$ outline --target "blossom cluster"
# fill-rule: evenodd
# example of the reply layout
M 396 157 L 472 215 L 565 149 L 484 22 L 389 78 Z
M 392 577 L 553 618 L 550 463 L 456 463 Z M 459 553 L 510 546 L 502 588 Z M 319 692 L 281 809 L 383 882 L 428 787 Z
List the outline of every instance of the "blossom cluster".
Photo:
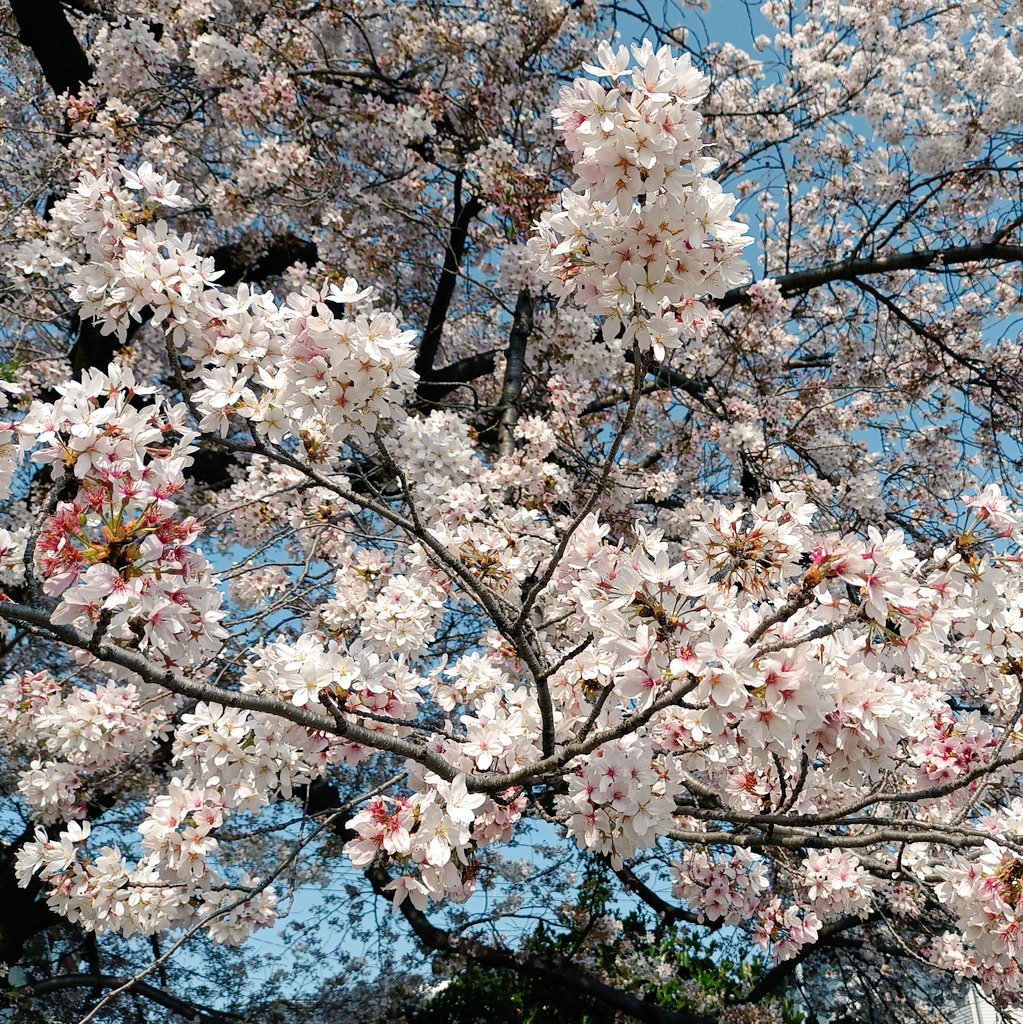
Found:
M 157 742 L 166 737 L 172 703 L 166 696 L 147 687 L 145 697 L 137 686 L 109 681 L 92 688 L 63 686 L 49 673 L 44 671 L 11 676 L 0 687 L 0 732 L 8 748 L 26 766 L 20 773 L 18 789 L 38 820 L 48 823 L 85 818 L 90 797 L 106 774 L 151 751 Z
M 623 859 L 652 844 L 657 835 L 667 831 L 674 825 L 675 795 L 682 789 L 668 759 L 653 759 L 647 746 L 633 736 L 598 748 L 577 771 L 569 776 L 569 793 L 562 801 L 569 831 L 581 846 L 609 856 L 613 863 L 620 865 Z
M 754 940 L 765 950 L 770 948 L 776 961 L 782 962 L 795 956 L 803 946 L 812 945 L 818 938 L 820 922 L 815 913 L 804 911 L 795 904 L 784 905 L 780 899 L 776 898 L 770 901 L 759 917 L 754 932 Z
M 218 845 L 210 833 L 224 820 L 216 790 L 188 790 L 173 782 L 169 793 L 157 799 L 140 827 L 144 835 L 143 845 L 150 853 L 132 868 L 118 849 L 104 845 L 93 858 L 87 855 L 87 845 L 91 835 L 90 822 L 72 822 L 53 840 L 42 829 L 17 852 L 16 872 L 23 886 L 36 874 L 49 888 L 48 903 L 51 908 L 91 931 L 151 934 L 204 922 L 213 941 L 231 944 L 243 943 L 253 930 L 273 924 L 277 897 L 255 879 L 245 876 L 238 887 L 223 884 L 207 867 L 207 857 Z
M 811 851 L 804 860 L 802 881 L 810 905 L 824 917 L 831 918 L 853 914 L 863 917 L 867 916 L 873 908 L 872 893 L 878 881 L 866 871 L 856 855 L 842 850 L 834 849 L 829 851 Z
M 710 175 L 717 163 L 703 154 L 702 120 L 695 108 L 705 94 L 709 83 L 686 55 L 675 57 L 668 46 L 656 50 L 648 42 L 633 48 L 634 68 L 627 48 L 598 47 L 598 64 L 584 66 L 598 81 L 580 79 L 563 91 L 555 118 L 575 161 L 576 183 L 562 194 L 558 208 L 542 216 L 530 245 L 539 273 L 555 294 L 571 298 L 587 312 L 604 318 L 604 335 L 608 340 L 620 334 L 626 348 L 635 340 L 659 360 L 690 338 L 702 336 L 715 313 L 700 297 L 708 294 L 717 297 L 744 280 L 748 268 L 740 253 L 750 242 L 743 225 L 730 218 L 736 202 Z
M 296 787 L 322 775 L 331 757 L 326 738 L 269 715 L 200 702 L 193 711 L 183 714 L 174 734 L 173 759 L 181 767 L 185 784 L 196 786 L 215 778 L 225 806 L 233 811 L 253 811 L 272 802 L 275 797 L 290 798 Z
M 132 321 L 148 320 L 161 326 L 180 353 L 183 374 L 193 380 L 191 402 L 200 414 L 199 429 L 227 434 L 233 419 L 249 422 L 272 442 L 299 436 L 310 452 L 321 456 L 325 444 L 331 453 L 347 440 L 367 444 L 380 423 L 400 415 L 399 389 L 413 382 L 413 331 L 401 330 L 394 314 L 374 307 L 372 289 L 361 289 L 352 278 L 292 293 L 284 303 L 241 284 L 232 294 L 215 286 L 219 274 L 210 258 L 202 256 L 188 235 L 178 235 L 159 215 L 186 205 L 177 183 L 144 162 L 139 168 L 82 175 L 76 188 L 60 202 L 54 218 L 64 233 L 84 247 L 87 262 L 71 264 L 71 296 L 81 304 L 82 316 L 94 318 L 104 331 L 125 339 Z
M 681 861 L 672 864 L 673 895 L 693 907 L 701 920 L 722 921 L 728 925 L 738 925 L 753 918 L 764 904 L 764 894 L 770 892 L 770 884 L 767 861 L 739 848 L 730 856 L 714 856 L 705 850 L 691 849 L 685 851 Z
M 418 688 L 423 683 L 405 662 L 400 653 L 395 657 L 384 656 L 368 644 L 358 641 L 346 646 L 308 632 L 293 643 L 280 639 L 261 648 L 249 662 L 242 680 L 243 687 L 249 690 L 281 697 L 297 707 L 316 706 L 325 700 L 332 700 L 345 707 L 348 714 L 356 716 L 365 711 L 367 728 L 374 729 L 386 724 L 373 722 L 373 716 L 385 716 L 393 727 L 386 730 L 404 736 L 408 729 L 400 724 L 414 721 L 421 699 Z
M 23 883 L 36 873 L 47 886 L 49 906 L 90 930 L 150 934 L 203 922 L 215 942 L 242 943 L 254 929 L 274 923 L 276 896 L 252 877 L 229 885 L 215 862 L 221 844 L 216 834 L 229 814 L 256 811 L 278 796 L 291 797 L 294 787 L 323 774 L 331 755 L 324 737 L 273 717 L 200 702 L 192 711 L 181 714 L 173 736 L 171 759 L 176 768 L 164 793 L 154 798 L 138 828 L 142 857 L 132 866 L 120 848 L 106 844 L 96 851 L 89 821 L 71 823 L 54 840 L 42 829 L 18 851 L 17 870 Z M 93 689 L 76 687 L 66 692 L 46 673 L 9 679 L 0 689 L 3 731 L 12 748 L 31 761 L 21 775 L 20 789 L 41 822 L 62 822 L 90 814 L 89 794 L 108 772 L 167 740 L 173 706 L 154 692 L 143 701 L 135 685 L 104 684 Z
M 326 161 L 305 75 L 294 72 L 322 40 L 291 24 L 287 64 L 276 65 L 189 3 L 166 5 L 160 39 L 141 19 L 99 29 L 93 84 L 61 102 L 77 184 L 43 216 L 19 214 L 20 267 L 41 292 L 67 281 L 81 317 L 135 348 L 67 383 L 49 366 L 28 366 L 24 385 L 1 380 L 0 492 L 13 514 L 0 533 L 0 570 L 17 656 L 47 630 L 76 649 L 57 671 L 17 671 L 0 686 L 0 733 L 18 797 L 42 828 L 17 853 L 20 881 L 41 880 L 52 908 L 93 930 L 151 934 L 205 921 L 216 940 L 234 942 L 273 920 L 275 897 L 257 878 L 238 877 L 227 821 L 266 813 L 330 773 L 358 781 L 380 768 L 402 772 L 337 820 L 352 864 L 389 870 L 394 901 L 417 907 L 470 896 L 487 847 L 511 841 L 533 812 L 618 869 L 658 847 L 672 850 L 673 895 L 696 920 L 742 929 L 778 960 L 799 954 L 836 918 L 868 919 L 883 900 L 904 921 L 939 901 L 952 925 L 927 953 L 935 963 L 1005 992 L 1023 991 L 1017 807 L 1023 644 L 1023 517 L 997 486 L 963 498 L 940 410 L 912 442 L 856 462 L 863 424 L 899 419 L 863 380 L 928 397 L 923 342 L 897 333 L 944 310 L 939 285 L 899 289 L 883 365 L 859 343 L 864 310 L 846 305 L 837 279 L 827 301 L 798 296 L 807 338 L 790 322 L 798 300 L 789 268 L 858 253 L 873 231 L 901 231 L 897 174 L 856 164 L 857 144 L 820 128 L 821 158 L 851 168 L 847 197 L 865 212 L 873 189 L 887 211 L 861 232 L 835 212 L 838 182 L 808 182 L 795 140 L 787 234 L 763 191 L 766 278 L 729 299 L 729 332 L 717 331 L 714 301 L 744 281 L 746 235 L 703 140 L 709 130 L 725 150 L 755 122 L 769 146 L 796 134 L 780 87 L 755 117 L 740 90 L 760 72 L 732 49 L 713 57 L 718 86 L 668 48 L 603 46 L 553 114 L 576 175 L 528 246 L 462 272 L 437 353 L 456 368 L 413 395 L 414 333 L 365 286 L 324 268 L 337 261 L 422 313 L 437 285 L 429 261 L 439 218 L 417 216 L 456 178 L 455 228 L 442 244 L 446 272 L 494 246 L 495 218 L 515 237 L 533 215 L 547 178 L 521 160 L 534 131 L 516 108 L 515 146 L 491 128 L 521 96 L 456 58 L 457 103 L 441 91 L 416 4 L 386 50 L 402 97 L 390 106 L 354 71 L 362 93 L 323 87 L 352 101 L 348 144 L 398 180 L 359 179 L 358 161 Z M 210 120 L 237 142 L 222 174 L 197 173 L 211 150 L 195 127 L 177 181 L 164 172 L 179 151 L 160 136 L 138 143 L 130 168 L 118 165 L 141 111 L 128 100 L 180 75 L 210 100 Z M 248 220 L 313 238 L 319 265 L 293 265 L 271 289 L 229 288 L 185 228 L 231 238 Z M 778 35 L 793 75 L 827 87 L 824 109 L 844 109 L 862 87 L 841 37 L 793 28 Z M 687 374 L 644 380 L 633 433 L 608 453 L 609 411 L 630 395 L 600 389 L 632 375 L 620 352 L 633 344 L 659 361 L 685 346 Z M 529 290 L 535 305 L 521 397 L 508 400 L 515 366 L 494 341 L 507 286 Z M 1018 364 L 965 336 L 974 353 L 948 372 L 1000 399 Z M 957 331 L 1018 300 L 1007 266 L 991 298 L 956 298 Z M 217 494 L 187 480 L 199 441 L 233 456 Z M 117 846 L 103 808 L 120 796 L 146 807 L 136 835 Z M 935 465 L 885 523 L 885 504 L 914 459 Z M 489 360 L 497 372 L 425 411 L 467 364 Z M 184 699 L 104 659 L 137 651 Z M 982 63 L 1011 113 L 1015 57 L 1002 45 L 1005 69 Z M 921 532 L 942 486 L 961 517 Z M 1003 210 L 973 200 L 960 206 L 990 234 Z M 469 51 L 500 28 L 493 15 L 460 30 Z M 134 379 L 132 359 L 183 399 L 179 405 Z M 715 501 L 740 465 L 749 502 Z M 874 10 L 855 31 L 881 39 L 891 27 Z M 512 69 L 529 50 L 526 29 L 501 59 Z M 922 131 L 933 170 L 950 140 Z M 483 209 L 459 255 L 459 217 Z M 230 564 L 225 588 L 198 544 Z M 873 93 L 864 116 L 883 126 L 886 106 Z M 665 383 L 693 398 L 683 421 Z M 23 459 L 43 471 L 17 491 Z M 1001 116 L 963 108 L 964 126 Z M 42 299 L 29 307 L 43 324 L 56 319 Z M 541 22 L 576 16 L 544 3 Z M 455 123 L 476 106 L 471 138 Z M 537 295 L 534 273 L 564 305 Z M 987 424 L 969 443 L 990 446 Z
M 219 626 L 221 598 L 206 558 L 193 547 L 202 529 L 195 518 L 181 515 L 173 497 L 182 489 L 196 434 L 185 425 L 186 406 L 168 404 L 149 387 L 136 384 L 131 371 L 112 364 L 107 373 L 88 371 L 81 381 L 58 386 L 59 399 L 51 403 L 36 402 L 15 426 L 23 453 L 31 453 L 33 462 L 49 468 L 56 492 L 72 499 L 57 501 L 54 512 L 43 520 L 34 551 L 35 565 L 43 579 L 43 593 L 61 599 L 51 618 L 54 623 L 93 624 L 96 639 L 130 640 L 170 663 L 189 663 L 217 651 L 226 632 Z
M 473 828 L 477 809 L 487 801 L 483 795 L 467 793 L 465 778 L 459 775 L 450 783 L 435 779 L 429 797 L 389 799 L 381 797 L 372 801 L 348 824 L 359 836 L 346 844 L 346 850 L 354 865 L 367 865 L 382 851 L 394 860 L 415 866 L 416 874 L 404 874 L 390 884 L 397 904 L 406 898 L 422 910 L 431 896 L 435 899 L 452 898 L 461 903 L 472 892 L 474 875 L 472 856 Z

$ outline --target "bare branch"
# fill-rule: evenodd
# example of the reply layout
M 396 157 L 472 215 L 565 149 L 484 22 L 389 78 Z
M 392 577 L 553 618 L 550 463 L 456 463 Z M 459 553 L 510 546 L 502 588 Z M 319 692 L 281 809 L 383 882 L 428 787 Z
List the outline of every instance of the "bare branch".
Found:
M 1023 262 L 1023 246 L 1009 245 L 994 241 L 945 248 L 918 250 L 903 253 L 843 260 L 775 277 L 775 281 L 785 296 L 799 295 L 835 281 L 852 281 L 858 277 L 891 273 L 909 270 L 924 270 L 937 272 L 972 263 L 1009 262 Z M 727 309 L 746 302 L 752 284 L 729 290 L 715 303 L 719 309 Z

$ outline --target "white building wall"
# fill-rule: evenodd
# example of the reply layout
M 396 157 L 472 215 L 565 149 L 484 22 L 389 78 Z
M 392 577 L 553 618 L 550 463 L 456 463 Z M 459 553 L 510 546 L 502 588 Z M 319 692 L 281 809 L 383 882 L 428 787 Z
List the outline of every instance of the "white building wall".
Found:
M 1004 1016 L 1000 1016 L 993 1006 L 986 1000 L 979 989 L 972 987 L 968 991 L 967 1001 L 951 1018 L 951 1024 L 1000 1024 L 1006 1017 L 1011 1021 L 1023 1023 L 1023 1011 L 1010 1011 Z

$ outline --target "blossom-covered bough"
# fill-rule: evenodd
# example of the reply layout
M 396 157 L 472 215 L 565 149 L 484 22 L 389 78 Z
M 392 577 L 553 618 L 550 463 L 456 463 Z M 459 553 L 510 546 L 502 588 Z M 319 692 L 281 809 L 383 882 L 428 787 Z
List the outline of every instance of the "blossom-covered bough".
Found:
M 905 3 L 890 17 L 849 5 L 797 23 L 772 2 L 780 78 L 732 46 L 710 50 L 705 71 L 676 45 L 593 43 L 606 25 L 590 3 L 482 7 L 474 24 L 447 13 L 267 5 L 256 33 L 175 2 L 82 12 L 94 36 L 87 55 L 58 5 L 59 33 L 43 42 L 37 12 L 15 2 L 12 17 L 58 98 L 12 130 L 3 160 L 23 158 L 36 121 L 60 112 L 51 147 L 10 180 L 5 380 L 0 442 L 3 783 L 20 825 L 3 851 L 0 886 L 33 913 L 0 928 L 0 950 L 11 965 L 55 913 L 88 934 L 172 940 L 134 979 L 137 990 L 196 931 L 237 946 L 278 918 L 282 878 L 342 852 L 428 948 L 494 967 L 536 973 L 643 1021 L 707 1021 L 737 1011 L 691 1001 L 672 1010 L 642 998 L 657 965 L 610 977 L 598 962 L 517 953 L 494 932 L 445 926 L 446 907 L 468 901 L 531 822 L 547 822 L 665 920 L 730 931 L 769 959 L 743 999 L 755 1016 L 793 973 L 852 933 L 878 966 L 894 956 L 977 982 L 995 998 L 1023 1005 L 1023 516 L 1013 491 L 1018 451 L 1004 439 L 1023 418 L 1018 343 L 1004 334 L 1019 295 L 1018 124 L 1023 87 L 1010 4 L 968 4 L 938 15 Z M 541 170 L 548 137 L 537 99 L 581 63 L 553 110 L 563 170 Z M 764 275 L 749 283 L 750 218 L 736 219 L 737 194 L 760 198 Z M 327 114 L 346 103 L 351 123 L 328 135 Z M 510 16 L 519 42 L 487 47 Z M 985 46 L 998 56 L 954 77 Z M 141 127 L 174 121 L 175 131 L 147 138 Z

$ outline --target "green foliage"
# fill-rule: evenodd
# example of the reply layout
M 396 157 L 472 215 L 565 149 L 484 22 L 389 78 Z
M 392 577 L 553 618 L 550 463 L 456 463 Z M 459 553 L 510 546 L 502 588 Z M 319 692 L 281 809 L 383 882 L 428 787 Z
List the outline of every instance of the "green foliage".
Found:
M 28 364 L 26 360 L 8 360 L 0 362 L 0 380 L 10 383 L 16 382 L 20 369 Z
M 542 978 L 524 978 L 507 972 L 491 971 L 470 967 L 453 978 L 423 1004 L 405 1013 L 408 1024 L 550 1024 L 613 1024 L 615 1017 L 613 1012 L 585 998 L 559 988 Z

